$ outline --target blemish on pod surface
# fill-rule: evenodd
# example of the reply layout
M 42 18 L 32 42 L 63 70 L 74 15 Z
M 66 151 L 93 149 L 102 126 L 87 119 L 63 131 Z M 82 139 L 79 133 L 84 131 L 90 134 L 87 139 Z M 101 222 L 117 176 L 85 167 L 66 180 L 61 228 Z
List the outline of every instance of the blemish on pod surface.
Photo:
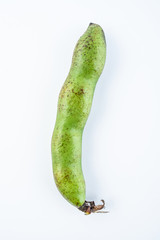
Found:
M 90 23 L 85 33 L 80 38 L 75 47 L 72 59 L 72 62 L 69 73 L 63 85 L 59 95 L 57 115 L 55 126 L 53 133 L 51 145 L 53 172 L 56 185 L 58 189 L 65 199 L 85 213 L 89 214 L 103 208 L 105 204 L 95 206 L 94 202 L 87 202 L 85 195 L 85 183 L 81 165 L 82 138 L 83 130 L 90 112 L 95 87 L 104 67 L 106 56 L 106 43 L 104 33 L 102 29 L 98 24 Z

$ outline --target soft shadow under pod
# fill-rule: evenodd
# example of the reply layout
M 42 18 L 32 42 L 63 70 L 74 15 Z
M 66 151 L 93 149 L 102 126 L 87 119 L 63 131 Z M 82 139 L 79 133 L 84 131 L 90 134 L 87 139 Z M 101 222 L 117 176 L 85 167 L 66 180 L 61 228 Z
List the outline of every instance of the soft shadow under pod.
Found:
M 95 202 L 93 201 L 85 201 L 84 204 L 80 207 L 78 209 L 84 212 L 85 212 L 86 215 L 88 215 L 92 213 L 108 213 L 108 211 L 100 211 L 100 210 L 105 208 L 105 201 L 103 200 L 101 200 L 103 204 L 99 205 L 95 205 Z

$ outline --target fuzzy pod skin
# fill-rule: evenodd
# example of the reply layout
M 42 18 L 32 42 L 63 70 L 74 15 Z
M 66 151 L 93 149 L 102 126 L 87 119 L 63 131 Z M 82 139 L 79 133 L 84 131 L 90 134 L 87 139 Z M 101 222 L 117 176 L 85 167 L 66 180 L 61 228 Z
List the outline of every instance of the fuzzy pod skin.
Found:
M 57 115 L 55 126 L 53 133 L 51 145 L 53 172 L 54 178 L 58 189 L 65 199 L 75 206 L 81 209 L 85 205 L 85 183 L 81 165 L 82 145 L 82 138 L 83 130 L 90 112 L 95 87 L 104 67 L 106 56 L 106 43 L 104 33 L 102 29 L 99 25 L 91 23 L 84 34 L 82 35 L 77 43 L 73 54 L 71 67 L 68 75 L 63 85 L 59 95 Z

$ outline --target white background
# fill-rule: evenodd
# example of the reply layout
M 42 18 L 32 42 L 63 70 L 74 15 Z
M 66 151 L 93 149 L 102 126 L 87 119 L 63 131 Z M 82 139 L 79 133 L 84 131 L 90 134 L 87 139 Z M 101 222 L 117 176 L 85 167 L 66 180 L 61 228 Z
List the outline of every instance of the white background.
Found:
M 0 7 L 0 168 L 0 240 L 47 240 L 78 239 L 139 240 L 160 240 L 160 91 L 160 0 L 138 0 L 134 1 L 98 0 L 65 1 L 41 0 L 14 1 L 0 0 Z M 53 180 L 50 147 L 52 133 L 56 117 L 58 94 L 69 70 L 74 47 L 77 41 L 87 28 L 90 22 L 99 23 L 104 30 L 107 42 L 107 56 L 105 68 L 98 82 L 95 93 L 91 112 L 83 136 L 83 167 L 86 183 L 88 200 L 95 200 L 98 204 L 102 198 L 106 200 L 106 208 L 111 212 L 107 214 L 94 214 L 86 216 L 71 205 L 60 195 Z

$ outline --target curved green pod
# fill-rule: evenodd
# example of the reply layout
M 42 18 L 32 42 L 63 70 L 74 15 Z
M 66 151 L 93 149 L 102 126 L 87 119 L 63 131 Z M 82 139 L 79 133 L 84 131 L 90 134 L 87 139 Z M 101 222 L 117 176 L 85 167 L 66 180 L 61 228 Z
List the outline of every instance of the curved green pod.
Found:
M 85 33 L 80 38 L 76 45 L 73 55 L 71 67 L 68 75 L 63 85 L 59 95 L 57 115 L 56 121 L 51 144 L 52 158 L 54 179 L 58 189 L 66 200 L 84 212 L 88 213 L 96 211 L 97 209 L 93 202 L 85 202 L 85 183 L 81 165 L 82 136 L 84 127 L 90 112 L 95 87 L 104 67 L 106 56 L 106 43 L 104 33 L 101 27 L 96 24 L 90 23 L 90 24 Z M 103 204 L 99 209 L 100 209 L 105 205 Z

